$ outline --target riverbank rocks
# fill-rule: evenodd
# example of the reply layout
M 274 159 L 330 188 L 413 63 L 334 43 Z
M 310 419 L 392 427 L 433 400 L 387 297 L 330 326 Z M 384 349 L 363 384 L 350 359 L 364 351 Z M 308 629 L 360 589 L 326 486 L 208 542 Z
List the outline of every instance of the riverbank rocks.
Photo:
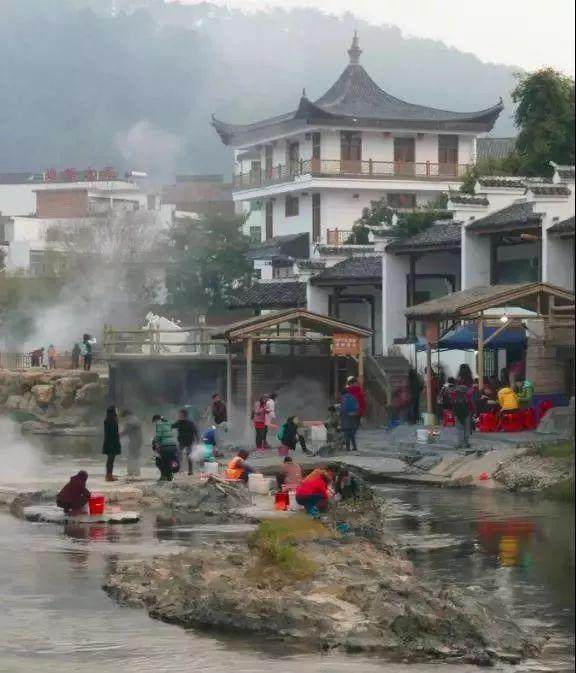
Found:
M 296 641 L 315 650 L 341 649 L 350 652 L 362 652 L 413 660 L 445 660 L 496 663 L 499 651 L 520 658 L 536 653 L 537 645 L 486 592 L 475 592 L 473 596 L 433 587 L 416 576 L 412 565 L 395 549 L 386 552 L 367 541 L 354 536 L 329 534 L 320 538 L 292 542 L 290 554 L 305 557 L 312 572 L 302 579 L 284 579 L 280 587 L 269 581 L 253 545 L 215 542 L 206 548 L 144 562 L 120 561 L 105 582 L 104 589 L 122 603 L 145 608 L 152 617 L 187 627 L 199 626 L 226 629 Z M 307 517 L 299 515 L 304 525 Z
M 43 434 L 49 433 L 51 425 L 45 425 L 45 420 L 60 419 L 64 422 L 57 424 L 72 427 L 85 424 L 92 409 L 103 404 L 106 394 L 106 383 L 100 377 L 99 372 L 90 372 L 63 370 L 31 369 L 33 370 L 0 370 L 0 412 L 4 410 L 19 416 L 16 420 L 29 422 L 24 431 L 35 432 L 41 429 Z

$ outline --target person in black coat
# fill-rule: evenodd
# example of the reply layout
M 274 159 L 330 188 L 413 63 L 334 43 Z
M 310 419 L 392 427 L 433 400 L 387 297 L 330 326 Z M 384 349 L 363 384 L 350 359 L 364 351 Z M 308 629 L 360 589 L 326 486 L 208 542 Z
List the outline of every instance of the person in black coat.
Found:
M 107 407 L 104 423 L 104 429 L 103 454 L 107 456 L 106 467 L 106 481 L 115 481 L 118 479 L 113 476 L 113 470 L 115 457 L 121 453 L 121 447 L 118 422 L 118 416 L 115 406 Z

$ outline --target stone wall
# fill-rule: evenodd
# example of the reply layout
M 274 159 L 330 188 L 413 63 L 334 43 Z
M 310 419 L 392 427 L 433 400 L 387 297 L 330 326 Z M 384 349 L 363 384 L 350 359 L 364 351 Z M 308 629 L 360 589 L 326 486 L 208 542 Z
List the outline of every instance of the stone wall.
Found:
M 19 412 L 21 420 L 49 420 L 65 416 L 71 426 L 86 423 L 94 407 L 100 407 L 105 401 L 107 388 L 106 383 L 97 372 L 87 372 L 76 370 L 47 370 L 34 368 L 25 370 L 10 370 L 0 369 L 0 412 Z

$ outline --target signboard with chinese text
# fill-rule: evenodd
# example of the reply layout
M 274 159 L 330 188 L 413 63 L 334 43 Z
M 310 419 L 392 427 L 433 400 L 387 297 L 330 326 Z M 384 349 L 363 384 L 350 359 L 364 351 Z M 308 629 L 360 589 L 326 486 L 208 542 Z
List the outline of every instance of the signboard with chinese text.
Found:
M 332 336 L 332 356 L 352 356 L 356 357 L 359 355 L 361 346 L 359 336 L 343 333 L 334 333 Z

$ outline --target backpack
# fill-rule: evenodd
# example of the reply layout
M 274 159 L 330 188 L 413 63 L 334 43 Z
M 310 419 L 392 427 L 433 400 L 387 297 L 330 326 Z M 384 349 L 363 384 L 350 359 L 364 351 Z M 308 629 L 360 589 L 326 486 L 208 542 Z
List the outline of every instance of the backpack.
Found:
M 286 429 L 286 423 L 284 423 L 280 428 L 280 429 L 277 435 L 278 440 L 282 443 L 283 443 L 284 434 Z
M 348 393 L 342 397 L 341 403 L 342 405 L 342 413 L 350 415 L 354 415 L 359 413 L 359 405 L 358 401 L 355 397 Z
M 469 416 L 470 412 L 467 390 L 465 386 L 457 386 L 452 393 L 452 409 L 457 420 L 464 423 Z

